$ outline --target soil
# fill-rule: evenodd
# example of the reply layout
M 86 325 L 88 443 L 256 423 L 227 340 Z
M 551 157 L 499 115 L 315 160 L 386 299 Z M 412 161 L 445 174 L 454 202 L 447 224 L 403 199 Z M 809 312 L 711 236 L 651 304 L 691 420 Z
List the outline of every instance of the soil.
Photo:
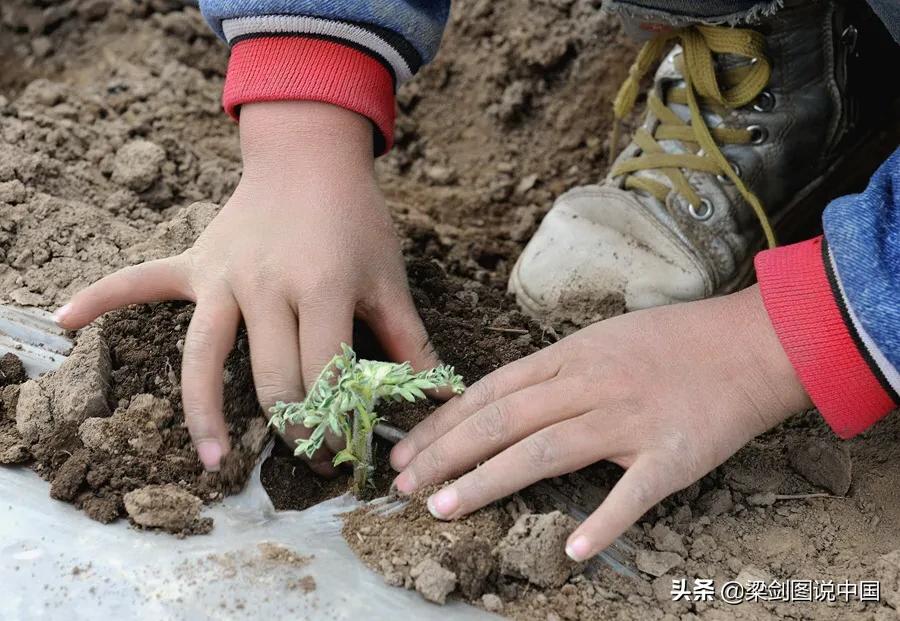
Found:
M 197 517 L 201 504 L 241 490 L 268 437 L 265 421 L 259 416 L 249 366 L 246 335 L 239 336 L 237 347 L 226 363 L 224 413 L 232 434 L 233 448 L 218 473 L 203 472 L 185 426 L 180 394 L 180 353 L 178 344 L 191 316 L 191 305 L 170 303 L 124 309 L 108 314 L 97 327 L 81 330 L 72 353 L 58 371 L 20 385 L 13 419 L 0 428 L 0 446 L 19 447 L 10 462 L 32 461 L 32 468 L 51 482 L 50 495 L 59 500 L 71 502 L 99 521 L 108 522 L 127 514 L 137 526 L 165 529 L 180 535 L 208 532 L 212 524 Z
M 495 612 L 518 619 L 890 619 L 900 600 L 900 558 L 895 551 L 900 535 L 899 417 L 892 416 L 853 441 L 839 443 L 813 411 L 756 440 L 701 481 L 659 504 L 627 533 L 639 578 L 623 577 L 598 562 L 564 576 L 558 549 L 532 540 L 540 532 L 559 539 L 560 496 L 589 513 L 622 473 L 606 463 L 552 481 L 556 496 L 535 488 L 454 523 L 439 523 L 429 516 L 420 495 L 391 515 L 350 514 L 344 534 L 363 560 L 395 585 L 416 588 L 433 600 L 460 597 Z M 176 0 L 16 0 L 0 5 L 0 302 L 56 308 L 80 288 L 119 267 L 177 253 L 189 246 L 237 184 L 241 168 L 236 127 L 224 118 L 219 101 L 227 54 L 193 9 Z M 511 265 L 556 195 L 575 185 L 598 181 L 606 170 L 612 98 L 636 49 L 594 0 L 524 0 L 513 3 L 458 0 L 439 58 L 400 92 L 397 148 L 378 162 L 378 171 L 401 236 L 413 294 L 439 354 L 470 382 L 552 342 L 575 325 L 538 326 L 517 310 L 504 290 Z M 51 376 L 23 383 L 12 360 L 0 361 L 0 462 L 27 462 L 50 482 L 50 492 L 104 522 L 125 516 L 125 495 L 150 485 L 173 486 L 207 503 L 239 489 L 267 437 L 253 395 L 244 335 L 227 365 L 226 413 L 235 450 L 220 475 L 204 475 L 184 429 L 179 386 L 181 339 L 192 311 L 189 304 L 169 303 L 123 309 L 77 335 L 78 346 L 67 366 Z M 767 580 L 882 580 L 882 603 L 792 604 L 768 602 L 730 607 L 720 602 L 671 601 L 672 578 L 744 579 L 751 576 Z M 345 491 L 347 479 L 326 482 L 315 477 L 281 447 L 264 466 L 263 479 L 277 507 L 298 509 Z M 407 430 L 434 408 L 430 403 L 384 409 L 389 420 Z M 533 553 L 558 550 L 536 573 L 513 552 L 520 543 Z M 622 311 L 614 299 L 578 312 L 578 324 Z M 379 443 L 375 494 L 389 486 L 385 444 Z M 365 356 L 378 354 L 361 332 L 356 343 Z M 315 586 L 298 574 L 290 584 L 304 593 Z M 196 503 L 187 499 L 179 516 L 192 516 Z

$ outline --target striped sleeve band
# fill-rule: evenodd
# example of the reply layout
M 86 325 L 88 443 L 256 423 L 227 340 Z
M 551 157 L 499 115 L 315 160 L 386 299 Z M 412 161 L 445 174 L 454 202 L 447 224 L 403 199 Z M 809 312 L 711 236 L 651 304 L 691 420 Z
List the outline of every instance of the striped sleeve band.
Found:
M 344 44 L 372 56 L 390 72 L 397 86 L 411 79 L 421 66 L 421 56 L 405 39 L 388 30 L 365 24 L 358 24 L 337 20 L 295 15 L 264 15 L 223 20 L 222 26 L 227 42 L 232 45 L 247 39 L 260 37 L 291 36 L 322 39 Z
M 397 87 L 407 81 L 419 70 L 423 61 L 418 51 L 401 36 L 390 30 L 367 24 L 299 15 L 261 15 L 222 20 L 222 29 L 232 49 L 223 97 L 224 108 L 236 120 L 241 105 L 260 101 L 309 100 L 335 104 L 370 118 L 375 128 L 375 153 L 382 154 L 392 146 L 395 117 L 395 94 Z
M 897 389 L 900 383 L 896 369 L 891 366 L 861 327 L 847 301 L 824 238 L 819 237 L 812 240 L 763 252 L 756 256 L 756 267 L 763 300 L 778 337 L 810 398 L 836 434 L 843 438 L 849 438 L 863 431 L 896 407 L 899 402 Z

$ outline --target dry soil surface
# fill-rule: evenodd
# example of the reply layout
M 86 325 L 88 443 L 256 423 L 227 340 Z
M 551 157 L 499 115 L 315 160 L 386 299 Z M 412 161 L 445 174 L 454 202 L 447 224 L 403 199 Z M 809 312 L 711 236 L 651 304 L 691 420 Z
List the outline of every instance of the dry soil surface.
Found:
M 621 577 L 602 565 L 568 567 L 557 545 L 571 525 L 541 493 L 527 492 L 451 525 L 430 520 L 419 497 L 389 516 L 353 514 L 346 523 L 346 537 L 362 559 L 393 584 L 416 589 L 434 601 L 460 596 L 493 611 L 521 619 L 894 619 L 900 583 L 900 468 L 897 415 L 850 442 L 838 443 L 815 413 L 807 413 L 755 441 L 703 480 L 661 503 L 629 531 L 639 578 Z M 219 102 L 226 52 L 194 10 L 175 0 L 14 0 L 0 5 L 0 302 L 55 308 L 80 288 L 120 266 L 179 252 L 189 245 L 235 186 L 241 169 L 236 127 L 221 113 Z M 441 356 L 471 382 L 501 365 L 543 347 L 572 326 L 546 330 L 525 318 L 503 292 L 510 266 L 556 195 L 574 185 L 598 180 L 605 172 L 611 99 L 636 49 L 591 0 L 457 1 L 440 58 L 400 92 L 397 148 L 377 165 L 406 253 L 414 296 Z M 52 496 L 75 503 L 97 520 L 113 520 L 129 511 L 136 524 L 190 534 L 210 527 L 196 518 L 197 506 L 238 489 L 266 437 L 253 398 L 244 337 L 228 364 L 226 404 L 236 451 L 232 466 L 216 477 L 203 474 L 187 438 L 180 402 L 179 347 L 192 307 L 183 303 L 124 309 L 78 335 L 78 350 L 63 371 L 25 384 L 13 360 L 0 361 L 0 458 L 7 463 L 28 462 L 49 481 Z M 719 602 L 671 601 L 672 578 L 787 580 L 882 580 L 881 603 L 759 603 L 731 607 Z M 264 479 L 278 506 L 297 509 L 345 490 L 346 480 L 322 484 L 282 449 L 265 466 Z M 554 482 L 564 494 L 590 510 L 621 473 L 603 463 Z M 421 419 L 430 408 L 422 405 L 388 412 L 405 429 Z M 382 464 L 381 489 L 390 477 Z M 602 308 L 588 321 L 616 309 Z

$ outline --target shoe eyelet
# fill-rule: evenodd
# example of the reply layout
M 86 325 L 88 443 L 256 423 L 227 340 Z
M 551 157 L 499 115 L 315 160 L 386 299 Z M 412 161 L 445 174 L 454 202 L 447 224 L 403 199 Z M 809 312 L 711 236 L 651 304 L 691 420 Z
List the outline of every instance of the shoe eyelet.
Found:
M 701 198 L 699 210 L 692 203 L 688 203 L 688 211 L 693 218 L 699 221 L 705 221 L 712 217 L 714 210 L 712 203 L 707 198 Z
M 741 177 L 742 172 L 738 164 L 732 161 L 728 161 L 731 167 L 737 177 Z M 721 183 L 725 183 L 732 184 L 731 178 L 726 175 L 722 174 L 717 174 L 717 180 Z
M 848 25 L 842 32 L 840 38 L 841 44 L 850 52 L 855 51 L 858 39 L 858 29 L 853 25 Z
M 759 145 L 765 142 L 768 137 L 768 131 L 764 127 L 756 125 L 747 126 L 746 130 L 750 133 L 750 144 Z
M 773 110 L 775 106 L 775 96 L 769 90 L 763 90 L 752 105 L 753 110 L 757 112 L 769 112 Z

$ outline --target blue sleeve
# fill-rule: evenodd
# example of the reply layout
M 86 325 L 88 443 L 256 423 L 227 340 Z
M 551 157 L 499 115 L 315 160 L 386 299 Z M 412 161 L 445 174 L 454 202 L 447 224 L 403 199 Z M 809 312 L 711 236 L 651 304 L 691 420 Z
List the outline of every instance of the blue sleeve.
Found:
M 413 74 L 419 66 L 430 61 L 436 54 L 449 13 L 450 0 L 201 0 L 200 5 L 205 19 L 220 37 L 227 40 L 225 24 L 230 20 L 242 18 L 260 18 L 266 16 L 289 16 L 312 18 L 306 24 L 318 22 L 318 27 L 328 27 L 327 22 L 332 22 L 335 35 L 339 38 L 342 24 L 364 28 L 393 45 L 409 61 Z
M 848 324 L 872 369 L 895 400 L 900 389 L 900 245 L 900 149 L 898 149 L 878 168 L 863 193 L 842 197 L 832 202 L 825 211 L 823 220 L 826 243 L 826 267 L 845 306 Z

